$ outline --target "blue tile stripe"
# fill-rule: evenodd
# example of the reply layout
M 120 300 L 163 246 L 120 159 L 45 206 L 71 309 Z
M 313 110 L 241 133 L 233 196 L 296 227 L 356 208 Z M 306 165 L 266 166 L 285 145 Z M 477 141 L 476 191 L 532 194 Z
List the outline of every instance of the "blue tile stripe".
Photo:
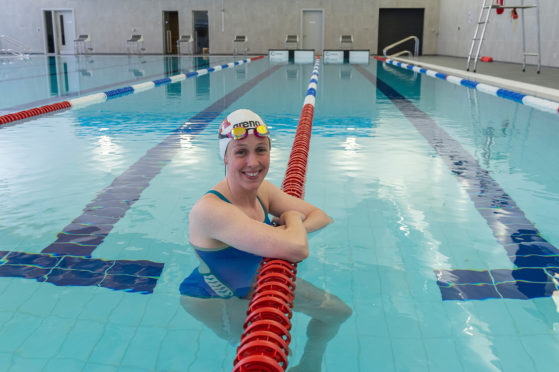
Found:
M 47 282 L 59 286 L 95 286 L 132 292 L 139 292 L 145 294 L 152 293 L 163 269 L 164 264 L 143 260 L 138 261 L 124 260 L 108 260 L 68 256 L 58 256 L 40 253 L 36 254 L 21 252 L 13 252 L 1 251 L 0 256 L 0 277 L 16 277 L 36 280 L 40 282 Z
M 486 84 L 477 82 L 456 76 L 446 74 L 433 70 L 419 67 L 412 64 L 408 64 L 389 59 L 375 57 L 377 60 L 409 70 L 415 71 L 428 76 L 448 81 L 452 83 L 481 91 L 485 93 L 511 100 L 515 102 L 523 104 L 539 110 L 556 114 L 559 114 L 559 102 L 557 102 L 533 96 L 520 93 Z
M 87 205 L 80 216 L 75 219 L 57 235 L 57 239 L 40 253 L 11 252 L 5 251 L 0 252 L 0 276 L 29 278 L 58 285 L 89 285 L 151 294 L 165 264 L 149 261 L 107 260 L 90 258 L 91 254 L 110 232 L 114 226 L 140 196 L 144 189 L 148 187 L 150 182 L 173 157 L 180 148 L 180 133 L 197 134 L 233 103 L 282 66 L 276 65 L 243 84 L 185 122 L 112 182 L 112 184 L 100 192 L 94 201 Z
M 512 299 L 528 299 L 552 296 L 554 291 L 559 290 L 559 276 L 556 271 L 545 268 L 523 268 L 514 270 L 502 269 L 484 271 L 466 270 L 436 270 L 437 281 L 443 300 L 470 300 L 499 299 L 503 298 Z
M 511 271 L 515 274 L 528 272 L 519 270 L 525 269 L 544 270 L 548 273 L 546 281 L 530 283 L 531 286 L 548 288 L 553 281 L 553 276 L 559 273 L 559 250 L 541 236 L 540 232 L 513 200 L 478 162 L 455 140 L 431 118 L 393 88 L 361 66 L 354 66 L 359 71 L 385 95 L 389 98 L 392 102 L 416 128 L 441 157 L 466 190 L 475 207 L 488 224 L 497 240 L 504 248 L 509 258 L 519 269 Z M 436 272 L 443 299 L 519 298 L 520 296 L 509 288 L 499 297 L 490 297 L 488 287 L 492 285 L 496 287 L 505 286 L 495 281 L 474 284 L 470 281 L 466 284 L 445 282 L 444 278 L 455 276 L 459 278 L 472 270 L 440 270 Z M 460 285 L 468 286 L 470 295 L 444 297 L 459 289 Z M 549 294 L 549 291 L 540 288 L 529 293 Z M 525 284 L 516 286 L 518 290 L 525 288 Z M 527 298 L 532 298 L 530 294 L 521 293 Z M 484 297 L 484 292 L 489 297 Z

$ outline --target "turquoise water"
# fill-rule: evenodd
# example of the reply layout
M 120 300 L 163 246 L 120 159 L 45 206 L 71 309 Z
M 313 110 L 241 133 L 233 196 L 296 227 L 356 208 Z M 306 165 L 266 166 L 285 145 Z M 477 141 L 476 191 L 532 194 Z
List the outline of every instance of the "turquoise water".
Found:
M 555 142 L 558 118 L 505 100 L 373 61 L 368 65 L 321 65 L 304 199 L 325 210 L 336 222 L 310 237 L 311 256 L 299 265 L 299 277 L 339 297 L 354 311 L 325 349 L 322 371 L 550 371 L 559 364 L 559 315 L 554 248 L 559 247 L 559 174 Z M 231 371 L 236 347 L 188 314 L 180 303 L 179 285 L 198 263 L 187 243 L 188 211 L 197 199 L 224 176 L 214 133 L 227 112 L 244 107 L 260 113 L 270 126 L 273 138 L 272 165 L 268 179 L 280 186 L 313 65 L 275 65 L 265 59 L 77 110 L 69 110 L 0 128 L 0 270 L 0 371 Z M 117 262 L 144 260 L 164 265 L 152 291 L 119 290 L 79 282 L 86 270 L 66 270 L 69 279 L 56 285 L 33 279 L 33 270 L 47 266 L 37 258 L 53 257 L 42 251 L 114 181 L 188 120 L 237 88 L 269 70 L 277 69 L 236 99 L 198 132 L 173 134 L 173 152 L 122 216 L 116 218 L 108 235 L 91 251 L 91 258 Z M 0 66 L 0 110 L 70 98 L 75 94 L 103 91 L 198 68 L 230 62 L 233 57 L 188 58 L 92 56 L 87 77 L 78 68 L 84 61 L 72 58 L 49 60 L 42 57 Z M 520 245 L 502 238 L 507 226 L 485 217 L 490 209 L 473 202 L 469 191 L 475 182 L 492 184 L 479 193 L 482 201 L 494 201 L 498 186 L 516 203 L 501 208 L 522 224 L 523 237 L 536 235 L 549 244 L 545 264 L 534 255 L 509 253 Z M 289 365 L 296 365 L 304 352 L 308 315 L 294 313 Z M 477 160 L 474 180 L 459 176 L 460 166 L 468 156 Z M 544 280 L 513 274 L 514 279 L 498 281 L 495 273 L 524 272 L 548 275 Z M 490 298 L 485 289 L 507 282 L 516 290 L 498 290 L 499 298 Z M 466 276 L 489 271 L 495 278 L 492 286 Z M 464 300 L 444 298 L 446 288 L 463 288 Z M 8 260 L 8 252 L 25 252 L 20 261 Z M 455 274 L 453 282 L 436 275 L 442 272 Z M 144 76 L 135 76 L 138 65 L 144 66 Z M 391 96 L 382 81 L 401 95 Z M 11 94 L 4 86 L 21 87 Z M 447 135 L 431 140 L 443 129 Z M 404 96 L 413 107 L 402 105 Z M 530 261 L 520 266 L 519 257 Z

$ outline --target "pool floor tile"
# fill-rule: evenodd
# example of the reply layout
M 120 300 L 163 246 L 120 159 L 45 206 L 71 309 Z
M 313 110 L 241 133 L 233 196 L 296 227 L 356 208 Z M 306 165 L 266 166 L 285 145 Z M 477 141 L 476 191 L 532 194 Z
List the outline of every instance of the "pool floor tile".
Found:
M 105 364 L 119 365 L 127 349 L 129 342 L 133 338 L 136 331 L 135 327 L 113 324 L 109 324 L 105 327 L 105 331 L 94 348 L 89 358 L 89 361 Z
M 201 346 L 197 342 L 197 337 L 199 332 L 190 330 L 178 330 L 170 329 L 164 336 L 161 342 L 161 346 L 157 356 L 156 370 L 175 371 L 184 371 L 195 361 L 195 353 L 186 353 L 183 349 L 183 344 L 184 340 L 189 340 L 189 350 L 200 350 Z
M 131 340 L 124 356 L 122 360 L 122 364 L 128 366 L 143 368 L 150 370 L 155 369 L 159 351 L 160 351 L 162 341 L 165 335 L 166 330 L 162 328 L 152 327 L 141 327 L 143 328 L 138 328 L 134 336 Z
M 388 337 L 388 325 L 387 325 L 385 312 L 381 301 L 369 302 L 362 302 L 358 301 L 353 303 L 354 305 L 352 310 L 353 312 L 352 317 L 348 321 L 352 321 L 353 317 L 358 326 L 356 330 L 359 335 L 372 335 L 382 337 Z
M 60 358 L 56 358 L 48 361 L 45 366 L 42 372 L 49 372 L 72 371 L 82 371 L 85 364 L 85 360 L 68 359 Z
M 494 346 L 496 354 L 498 355 L 504 371 L 516 372 L 535 371 L 536 369 L 536 365 L 524 346 L 520 337 L 514 336 L 494 336 Z
M 419 319 L 419 326 L 421 330 L 422 337 L 426 338 L 452 338 L 452 328 L 449 319 L 447 318 L 447 314 L 441 301 L 430 301 L 432 302 L 423 301 L 421 302 L 417 302 L 417 311 Z
M 458 352 L 452 338 L 432 338 L 426 337 L 423 341 L 425 345 L 427 355 L 429 370 L 431 372 L 446 372 L 450 371 L 455 372 L 466 372 L 460 362 Z
M 52 358 L 56 356 L 67 335 L 73 324 L 74 323 L 65 319 L 51 317 L 47 317 L 40 324 L 18 349 L 18 353 L 22 356 L 28 358 Z
M 15 354 L 13 355 L 11 367 L 9 371 L 12 372 L 41 371 L 49 360 L 45 358 L 27 357 L 23 357 L 19 355 Z
M 116 366 L 112 366 L 104 364 L 92 363 L 87 363 L 84 367 L 81 372 L 118 372 L 118 368 Z
M 21 313 L 17 313 L 6 322 L 0 325 L 0 351 L 5 352 L 15 352 L 35 331 L 41 325 L 42 319 L 32 315 Z
M 392 338 L 392 345 L 395 358 L 395 371 L 415 371 L 419 372 L 424 371 L 429 371 L 429 366 L 424 344 L 422 339 L 398 339 Z
M 417 317 L 416 309 L 414 301 L 404 297 L 392 297 L 383 299 L 383 305 L 389 333 L 393 339 L 419 339 L 421 336 L 421 332 L 419 326 L 419 320 Z
M 464 333 L 454 337 L 454 340 L 458 354 L 459 360 L 465 371 L 503 371 L 503 368 L 495 351 L 493 345 L 493 339 L 489 336 L 473 336 Z
M 141 294 L 127 294 L 110 313 L 108 320 L 112 323 L 133 326 L 140 324 L 145 312 L 147 302 L 149 302 L 149 297 Z M 134 308 L 133 312 L 129 311 Z
M 82 360 L 87 360 L 91 352 L 104 333 L 105 329 L 104 324 L 88 320 L 78 320 L 68 332 L 67 336 L 58 353 L 57 357 L 66 358 L 76 358 Z
M 395 371 L 394 350 L 389 338 L 373 336 L 362 336 L 358 339 L 360 340 L 359 347 L 357 351 L 359 366 L 358 371 L 362 372 L 375 371 Z
M 508 309 L 519 335 L 542 335 L 549 334 L 552 332 L 554 320 L 546 318 L 540 311 L 535 303 L 528 301 L 522 301 L 520 302 L 516 301 L 512 303 L 506 303 Z M 548 306 L 548 311 L 553 311 L 553 303 L 551 299 L 546 299 Z
M 547 335 L 536 335 L 532 336 L 524 336 L 521 341 L 528 354 L 529 354 L 537 367 L 537 371 L 546 372 L 555 370 L 559 364 L 559 336 Z

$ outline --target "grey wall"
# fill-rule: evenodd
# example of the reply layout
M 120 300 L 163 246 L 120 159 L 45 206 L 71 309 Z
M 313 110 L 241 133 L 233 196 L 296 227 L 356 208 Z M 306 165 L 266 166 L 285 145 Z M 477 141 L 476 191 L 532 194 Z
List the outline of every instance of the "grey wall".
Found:
M 424 54 L 437 54 L 437 35 L 439 28 L 440 0 L 299 0 L 295 1 L 265 0 L 51 0 L 2 0 L 2 10 L 0 14 L 0 34 L 5 34 L 23 42 L 35 53 L 45 52 L 43 16 L 42 9 L 73 9 L 76 34 L 89 33 L 93 41 L 94 53 L 126 53 L 126 41 L 134 30 L 144 35 L 146 53 L 163 53 L 162 10 L 179 11 L 179 28 L 181 34 L 192 34 L 192 10 L 207 10 L 209 19 L 210 54 L 232 54 L 232 40 L 235 34 L 246 34 L 250 54 L 265 53 L 270 49 L 283 48 L 286 34 L 301 34 L 302 9 L 320 9 L 324 11 L 324 49 L 338 49 L 340 34 L 354 34 L 354 49 L 370 49 L 372 53 L 376 53 L 379 8 L 425 8 Z M 224 21 L 222 25 L 222 8 Z
M 438 44 L 438 54 L 445 55 L 467 57 L 476 25 L 479 17 L 482 1 L 442 0 L 440 4 L 440 20 Z M 522 47 L 521 10 L 517 10 L 520 16 L 517 21 L 513 21 L 510 9 L 506 9 L 503 14 L 498 15 L 493 11 L 486 31 L 485 40 L 482 46 L 481 55 L 490 56 L 499 61 L 516 62 L 522 62 Z M 539 0 L 540 6 L 540 21 L 542 65 L 559 67 L 558 53 L 559 49 L 559 28 L 557 20 L 559 13 L 559 0 Z M 528 8 L 525 12 L 527 51 L 536 51 L 536 11 Z M 505 0 L 504 5 L 519 5 L 521 0 Z M 533 65 L 537 61 L 534 57 L 528 57 L 527 62 Z M 537 0 L 524 0 L 525 5 L 535 4 Z

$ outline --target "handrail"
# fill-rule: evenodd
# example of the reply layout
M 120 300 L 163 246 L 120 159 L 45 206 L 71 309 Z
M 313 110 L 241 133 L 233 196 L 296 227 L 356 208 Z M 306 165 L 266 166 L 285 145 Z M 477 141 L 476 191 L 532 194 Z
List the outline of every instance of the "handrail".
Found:
M 391 55 L 390 57 L 395 58 L 393 57 L 397 57 L 404 54 L 409 54 L 407 55 L 413 56 L 412 52 L 408 50 L 404 50 L 402 51 L 401 51 Z
M 383 49 L 383 53 L 385 57 L 390 57 L 387 55 L 387 51 L 392 48 L 409 40 L 413 39 L 415 40 L 414 51 L 414 56 L 418 56 L 419 50 L 419 38 L 413 35 L 408 37 L 394 43 L 388 46 Z M 395 54 L 390 56 L 392 57 L 400 55 L 404 53 L 409 53 L 411 56 L 412 54 L 411 52 L 406 50 Z
M 17 40 L 6 35 L 2 34 L 0 37 L 0 55 L 4 54 L 8 54 L 19 57 L 24 57 L 24 58 L 28 57 L 29 53 L 29 49 L 22 43 Z M 4 42 L 7 42 L 8 46 L 3 46 Z

